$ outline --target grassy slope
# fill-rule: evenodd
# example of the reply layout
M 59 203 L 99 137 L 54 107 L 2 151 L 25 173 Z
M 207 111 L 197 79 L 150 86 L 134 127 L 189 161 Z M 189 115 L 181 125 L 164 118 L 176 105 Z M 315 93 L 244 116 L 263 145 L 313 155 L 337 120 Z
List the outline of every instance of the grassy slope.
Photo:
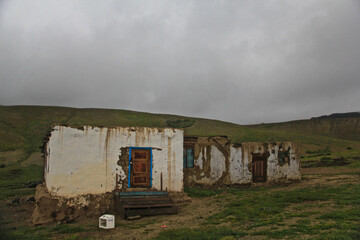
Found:
M 91 125 L 96 126 L 137 126 L 164 127 L 168 126 L 167 120 L 189 119 L 195 124 L 185 129 L 185 134 L 202 136 L 225 135 L 229 136 L 233 142 L 254 141 L 283 141 L 290 140 L 300 143 L 303 154 L 302 165 L 314 166 L 318 163 L 324 164 L 333 163 L 336 158 L 343 158 L 351 161 L 349 168 L 359 168 L 360 149 L 359 118 L 302 120 L 282 123 L 266 124 L 243 126 L 222 121 L 158 114 L 153 114 L 119 110 L 91 109 L 81 109 L 58 107 L 20 106 L 0 106 L 0 199 L 12 199 L 16 196 L 23 196 L 33 194 L 35 190 L 25 187 L 28 181 L 40 180 L 42 176 L 42 166 L 29 164 L 32 153 L 39 152 L 43 138 L 54 123 L 65 124 L 71 126 Z M 359 183 L 334 187 L 306 188 L 297 190 L 269 191 L 270 188 L 216 190 L 212 193 L 206 190 L 200 194 L 206 197 L 219 194 L 221 198 L 224 190 L 227 199 L 220 212 L 208 218 L 200 229 L 178 229 L 162 232 L 157 239 L 183 239 L 187 237 L 191 239 L 212 239 L 216 238 L 233 239 L 244 236 L 260 236 L 272 239 L 294 238 L 298 236 L 319 239 L 359 239 Z M 22 228 L 16 231 L 9 229 L 5 233 L 5 239 L 35 239 L 46 238 L 53 235 L 83 232 L 87 229 L 64 225 L 54 227 L 34 228 Z M 9 156 L 15 156 L 8 153 L 18 153 L 18 161 L 9 162 Z M 199 195 L 199 189 L 188 189 L 189 194 Z M 313 206 L 321 210 L 311 211 L 304 211 Z M 296 222 L 286 225 L 287 221 L 295 220 Z M 67 239 L 77 239 L 75 235 Z M 327 209 L 323 214 L 322 206 Z M 329 201 L 332 205 L 328 209 Z
M 231 141 L 239 143 L 249 141 L 265 142 L 278 141 L 293 141 L 299 143 L 302 151 L 304 165 L 313 166 L 322 160 L 324 164 L 333 163 L 336 158 L 353 159 L 360 157 L 360 136 L 359 124 L 360 118 L 303 120 L 283 123 L 267 124 L 244 126 L 222 121 L 161 114 L 154 114 L 122 110 L 100 109 L 81 109 L 61 107 L 33 106 L 0 106 L 0 173 L 2 177 L 0 183 L 0 199 L 17 195 L 18 189 L 29 181 L 40 180 L 42 175 L 40 166 L 31 166 L 34 153 L 39 152 L 44 137 L 54 123 L 62 124 L 76 127 L 85 125 L 100 126 L 130 126 L 167 127 L 171 124 L 167 121 L 172 120 L 175 125 L 184 120 L 193 124 L 185 129 L 186 135 L 206 136 L 225 135 L 230 137 Z M 9 184 L 8 180 L 13 183 L 11 188 L 15 191 L 8 191 Z M 23 189 L 24 194 L 28 193 L 28 189 Z M 12 160 L 7 156 L 16 156 Z M 327 148 L 331 151 L 321 151 Z M 33 169 L 38 169 L 35 175 Z M 41 163 L 41 158 L 36 161 Z M 15 154 L 9 154 L 12 150 Z
M 309 146 L 313 148 L 327 146 L 351 146 L 358 147 L 360 136 L 360 118 L 303 120 L 283 123 L 266 124 L 245 126 L 221 121 L 161 114 L 154 114 L 122 110 L 100 109 L 80 109 L 60 107 L 30 106 L 0 106 L 0 151 L 9 150 L 13 150 L 21 148 L 28 153 L 39 151 L 38 147 L 42 145 L 42 140 L 53 123 L 65 124 L 72 126 L 81 126 L 85 125 L 100 126 L 134 126 L 167 127 L 167 121 L 171 119 L 190 119 L 195 121 L 193 125 L 185 129 L 185 134 L 203 136 L 228 135 L 233 142 L 256 141 L 264 142 L 269 141 L 283 141 L 290 140 Z
M 360 117 L 354 117 L 350 118 L 344 118 L 322 119 L 300 120 L 280 123 L 276 123 L 253 125 L 250 127 L 261 130 L 267 130 L 276 132 L 287 131 L 291 131 L 297 133 L 303 133 L 309 135 L 320 135 L 335 138 L 345 139 L 359 141 L 360 139 Z
M 360 183 L 344 184 L 334 186 L 319 186 L 294 189 L 284 188 L 280 190 L 274 190 L 280 187 L 273 187 L 242 189 L 231 189 L 233 188 L 214 190 L 194 189 L 190 192 L 193 197 L 204 197 L 209 198 L 212 194 L 220 202 L 225 198 L 224 204 L 219 212 L 207 218 L 200 228 L 187 228 L 171 229 L 160 233 L 155 239 L 248 239 L 250 235 L 257 239 L 360 239 L 360 209 L 359 205 Z

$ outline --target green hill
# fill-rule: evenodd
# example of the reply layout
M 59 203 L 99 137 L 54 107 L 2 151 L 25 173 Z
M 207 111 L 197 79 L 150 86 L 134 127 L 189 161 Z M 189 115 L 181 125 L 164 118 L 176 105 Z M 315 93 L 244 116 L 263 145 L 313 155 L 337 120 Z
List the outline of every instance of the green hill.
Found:
M 223 121 L 163 114 L 155 114 L 123 110 L 101 109 L 84 109 L 61 107 L 35 106 L 0 106 L 0 198 L 17 195 L 19 190 L 22 194 L 28 193 L 28 190 L 20 191 L 26 181 L 42 179 L 42 166 L 43 160 L 40 153 L 40 148 L 43 144 L 43 140 L 53 124 L 59 124 L 77 127 L 86 125 L 97 126 L 125 126 L 158 127 L 171 127 L 184 128 L 185 135 L 206 136 L 225 135 L 229 137 L 233 143 L 253 141 L 261 142 L 290 141 L 297 142 L 300 146 L 302 156 L 303 166 L 325 162 L 331 164 L 338 160 L 359 159 L 360 153 L 360 136 L 359 117 L 325 118 L 318 118 L 279 123 L 252 125 L 240 125 Z
M 338 118 L 313 118 L 309 120 L 300 120 L 281 123 L 273 123 L 269 124 L 253 125 L 252 127 L 259 130 L 264 130 L 276 132 L 291 131 L 299 134 L 303 133 L 309 135 L 316 135 L 342 139 L 360 141 L 360 117 L 342 117 Z
M 21 149 L 29 154 L 38 152 L 44 137 L 53 124 L 59 124 L 77 127 L 85 125 L 98 126 L 123 126 L 174 127 L 185 128 L 185 134 L 189 135 L 204 136 L 224 135 L 229 136 L 232 142 L 257 141 L 263 142 L 274 141 L 294 141 L 312 148 L 326 146 L 341 147 L 359 144 L 360 138 L 360 117 L 346 118 L 318 119 L 302 120 L 280 123 L 263 124 L 246 126 L 222 121 L 197 118 L 184 117 L 175 115 L 155 114 L 131 111 L 106 109 L 82 109 L 62 107 L 32 106 L 0 106 L 0 151 L 5 151 Z

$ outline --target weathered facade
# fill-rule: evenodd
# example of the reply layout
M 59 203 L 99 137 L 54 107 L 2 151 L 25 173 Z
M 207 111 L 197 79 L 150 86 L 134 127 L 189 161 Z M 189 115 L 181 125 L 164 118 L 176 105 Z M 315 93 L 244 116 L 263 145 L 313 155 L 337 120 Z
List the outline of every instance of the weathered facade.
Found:
M 183 168 L 182 164 L 183 152 L 183 130 L 166 128 L 162 129 L 148 128 L 116 127 L 91 127 L 75 128 L 63 126 L 55 126 L 45 147 L 45 164 L 44 173 L 45 183 L 49 193 L 55 196 L 64 196 L 69 197 L 84 194 L 100 194 L 117 190 L 121 191 L 133 187 L 144 187 L 156 190 L 183 191 Z
M 107 212 L 119 213 L 117 209 L 119 197 L 115 196 L 134 194 L 128 191 L 134 191 L 138 193 L 155 194 L 165 191 L 171 192 L 172 196 L 179 196 L 184 200 L 183 187 L 191 185 L 223 185 L 250 184 L 254 182 L 261 182 L 274 183 L 300 180 L 300 160 L 297 147 L 294 143 L 287 142 L 279 143 L 249 143 L 233 144 L 226 136 L 206 137 L 184 137 L 183 130 L 168 128 L 108 127 L 91 127 L 87 126 L 79 128 L 63 126 L 54 126 L 45 145 L 44 151 L 45 157 L 44 171 L 45 185 L 38 186 L 36 194 L 36 205 L 33 215 L 33 224 L 40 224 L 53 221 L 68 221 L 84 215 L 91 216 Z M 157 211 L 169 213 L 178 211 L 169 199 L 168 209 L 161 209 L 156 206 Z M 138 213 L 139 210 L 124 210 L 125 215 Z M 160 206 L 165 207 L 163 202 Z M 116 195 L 111 193 L 115 191 Z
M 300 167 L 300 160 L 296 144 L 290 142 L 276 143 L 258 143 L 250 142 L 239 144 L 232 144 L 227 137 L 197 137 L 199 138 L 190 137 L 188 141 L 185 137 L 184 149 L 193 149 L 194 155 L 194 166 L 190 168 L 184 168 L 184 179 L 185 185 L 199 184 L 210 185 L 217 184 L 221 185 L 242 184 L 250 184 L 253 182 L 267 182 L 269 183 L 301 180 Z
M 63 126 L 55 126 L 45 148 L 45 163 L 44 174 L 46 187 L 51 195 L 69 197 L 85 194 L 101 194 L 115 190 L 125 191 L 129 188 L 143 188 L 179 192 L 183 190 L 183 186 L 195 184 L 214 185 L 249 184 L 253 182 L 265 182 L 269 183 L 300 180 L 300 160 L 296 144 L 290 142 L 276 143 L 258 143 L 250 142 L 238 144 L 232 144 L 228 138 L 223 136 L 207 137 L 184 137 L 183 130 L 167 128 L 162 129 L 154 128 L 110 127 L 91 127 L 75 128 Z M 187 165 L 187 151 L 191 156 L 191 163 Z

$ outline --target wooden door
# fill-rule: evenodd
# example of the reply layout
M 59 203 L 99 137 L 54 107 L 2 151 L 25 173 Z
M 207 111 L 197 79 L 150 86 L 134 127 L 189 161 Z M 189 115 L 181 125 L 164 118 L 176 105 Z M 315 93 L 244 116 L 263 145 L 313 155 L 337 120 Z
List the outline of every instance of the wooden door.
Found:
M 267 161 L 266 157 L 258 153 L 254 153 L 256 154 L 252 154 L 253 172 L 253 182 L 266 182 L 267 163 Z
M 150 187 L 150 149 L 132 149 L 131 152 L 131 161 L 130 159 L 131 169 L 130 186 L 133 187 Z

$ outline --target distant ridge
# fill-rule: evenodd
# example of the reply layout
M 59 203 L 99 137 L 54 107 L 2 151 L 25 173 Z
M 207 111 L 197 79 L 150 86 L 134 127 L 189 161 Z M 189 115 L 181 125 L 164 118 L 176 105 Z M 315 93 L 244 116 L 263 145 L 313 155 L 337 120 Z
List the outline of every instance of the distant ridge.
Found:
M 328 119 L 341 118 L 345 118 L 360 117 L 360 112 L 349 112 L 347 113 L 334 113 L 330 115 L 322 115 L 324 116 L 314 117 L 310 119 Z
M 293 141 L 303 145 L 304 151 L 325 146 L 332 146 L 345 149 L 349 146 L 355 148 L 358 144 L 360 149 L 360 112 L 334 114 L 313 119 L 292 121 L 288 122 L 251 125 L 241 125 L 224 121 L 165 114 L 156 114 L 126 110 L 106 109 L 87 109 L 47 106 L 0 106 L 0 153 L 21 150 L 24 154 L 25 159 L 33 153 L 39 152 L 44 140 L 54 124 L 69 126 L 78 128 L 86 125 L 99 127 L 104 126 L 110 127 L 115 126 L 146 127 L 162 128 L 167 127 L 184 128 L 184 135 L 209 137 L 214 136 L 228 136 L 232 143 L 253 142 L 272 142 Z

